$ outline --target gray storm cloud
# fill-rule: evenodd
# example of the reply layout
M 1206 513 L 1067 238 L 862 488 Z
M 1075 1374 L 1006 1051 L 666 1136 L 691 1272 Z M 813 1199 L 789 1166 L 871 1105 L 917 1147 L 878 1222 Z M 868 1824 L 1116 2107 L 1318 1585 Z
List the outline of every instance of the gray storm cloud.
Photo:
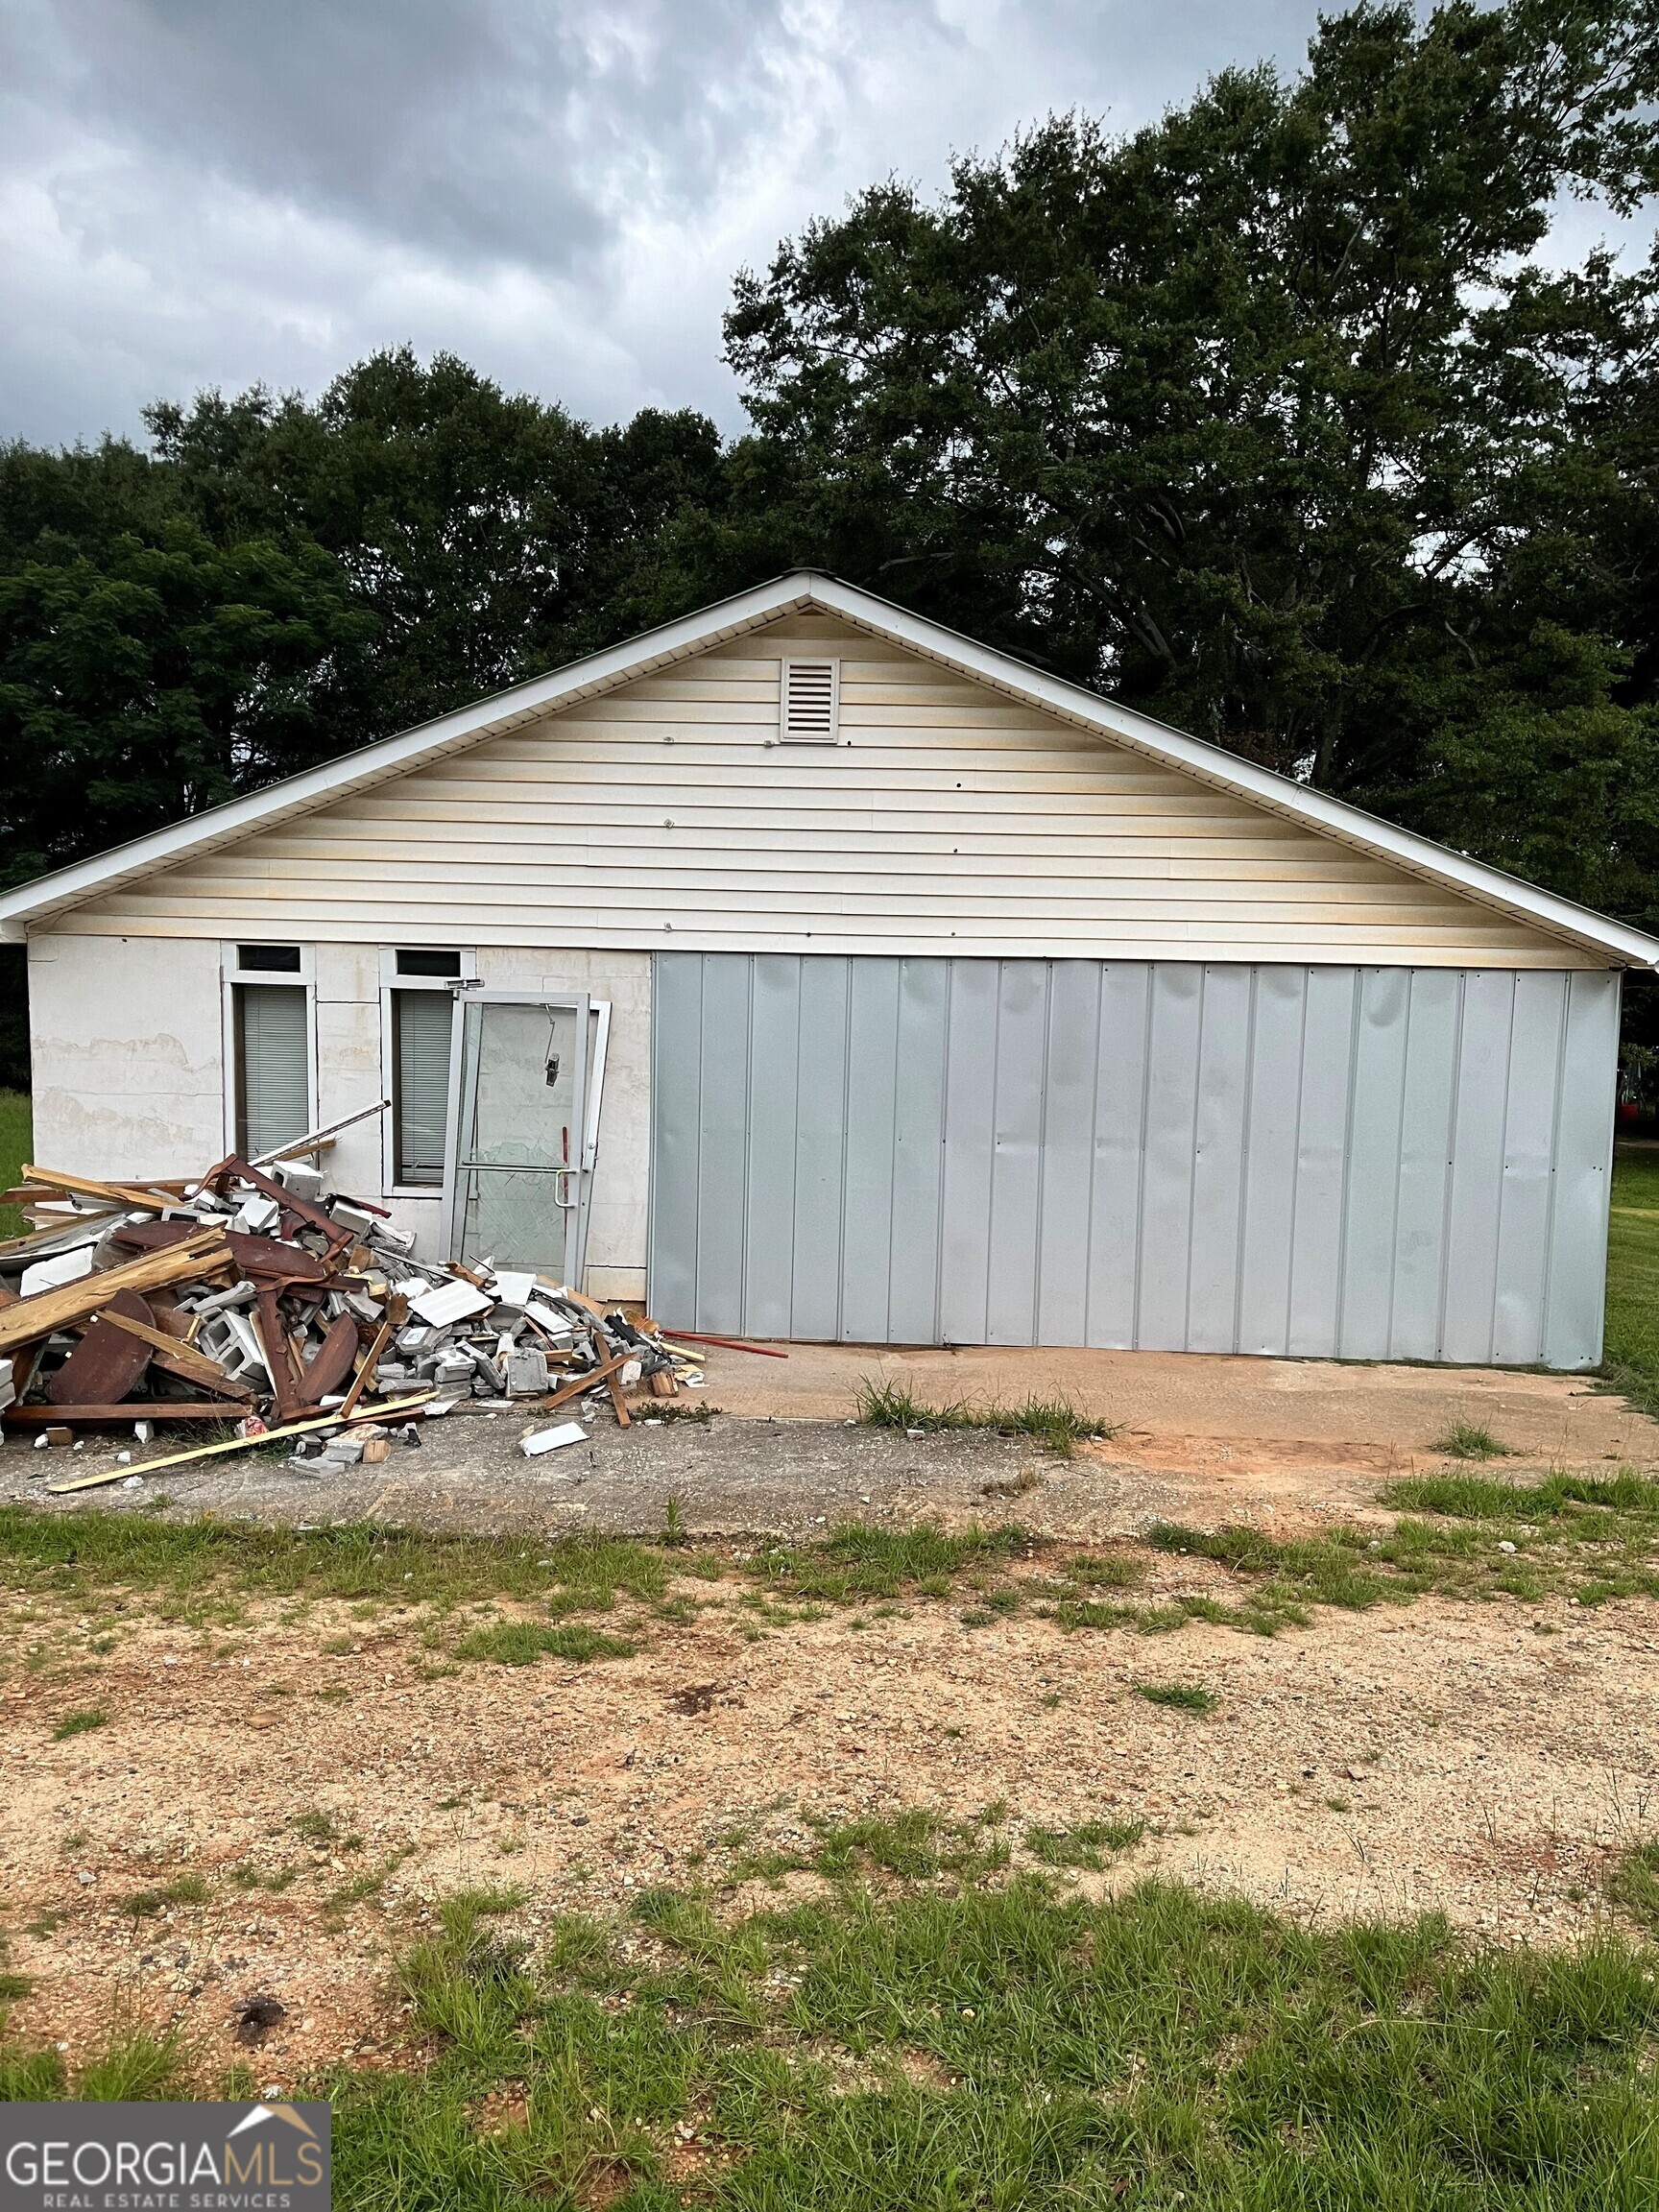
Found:
M 1050 108 L 1084 107 L 1128 128 L 1182 98 L 1223 62 L 1271 54 L 1293 65 L 1313 25 L 1313 0 L 1090 5 L 1078 0 L 0 0 L 0 434 L 55 442 L 134 428 L 146 398 L 258 381 L 309 389 L 380 344 L 452 349 L 501 379 L 609 421 L 646 403 L 698 404 L 734 427 L 741 410 L 720 357 L 719 321 L 735 267 L 765 260 L 781 236 L 889 173 L 939 185 L 952 150 L 992 148 Z

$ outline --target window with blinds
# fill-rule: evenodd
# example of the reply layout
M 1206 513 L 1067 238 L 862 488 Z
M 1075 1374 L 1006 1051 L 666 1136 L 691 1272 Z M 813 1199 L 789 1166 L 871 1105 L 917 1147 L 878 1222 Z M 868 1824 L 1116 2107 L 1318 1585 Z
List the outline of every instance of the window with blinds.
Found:
M 837 735 L 838 710 L 838 661 L 787 660 L 782 662 L 781 691 L 781 736 L 784 741 L 833 743 Z
M 237 1148 L 244 1159 L 256 1159 L 306 1134 L 309 1126 L 309 1084 L 306 989 L 292 986 L 239 983 L 233 985 L 237 1091 Z
M 393 1034 L 393 1106 L 394 1179 L 398 1187 L 434 1188 L 443 1186 L 454 1000 L 446 990 L 393 990 L 391 997 Z

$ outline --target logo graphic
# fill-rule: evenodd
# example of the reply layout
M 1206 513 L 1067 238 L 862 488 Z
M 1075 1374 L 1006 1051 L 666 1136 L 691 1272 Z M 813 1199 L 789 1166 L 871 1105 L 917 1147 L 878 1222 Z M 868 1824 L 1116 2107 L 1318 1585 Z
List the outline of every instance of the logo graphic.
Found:
M 330 2204 L 330 2107 L 325 2104 L 0 2104 L 0 2212 L 327 2212 Z

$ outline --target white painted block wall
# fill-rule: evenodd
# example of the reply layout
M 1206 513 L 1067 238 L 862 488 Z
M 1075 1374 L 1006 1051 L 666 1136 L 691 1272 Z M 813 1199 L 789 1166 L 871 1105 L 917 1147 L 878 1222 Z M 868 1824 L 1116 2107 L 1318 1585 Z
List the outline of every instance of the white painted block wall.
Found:
M 210 1166 L 228 1146 L 220 943 L 215 941 L 60 935 L 36 936 L 29 945 L 36 1158 L 49 1165 L 93 1175 L 187 1175 Z M 480 980 L 493 990 L 576 990 L 612 1000 L 613 1016 L 588 1248 L 586 1288 L 596 1298 L 643 1298 L 645 1286 L 650 1116 L 651 962 L 648 953 L 485 947 L 478 954 Z M 315 956 L 316 1092 L 320 1125 L 348 1116 L 384 1096 L 380 956 L 376 947 L 317 943 Z M 388 1206 L 398 1225 L 415 1231 L 422 1257 L 437 1257 L 443 1232 L 441 1198 L 388 1198 L 380 1123 L 373 1119 L 343 1134 L 327 1162 L 335 1185 Z

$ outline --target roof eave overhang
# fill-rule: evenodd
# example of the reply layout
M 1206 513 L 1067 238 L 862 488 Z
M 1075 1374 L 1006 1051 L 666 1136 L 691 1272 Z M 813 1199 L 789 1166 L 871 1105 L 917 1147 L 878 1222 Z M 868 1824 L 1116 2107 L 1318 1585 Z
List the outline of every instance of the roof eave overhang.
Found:
M 1619 966 L 1659 967 L 1659 940 L 1560 898 L 1070 684 L 823 573 L 797 571 L 482 702 L 0 896 L 0 942 L 23 942 L 31 930 L 96 896 L 108 895 L 149 874 L 216 850 L 612 689 L 802 609 L 823 612 L 1079 727 L 1392 865 Z

